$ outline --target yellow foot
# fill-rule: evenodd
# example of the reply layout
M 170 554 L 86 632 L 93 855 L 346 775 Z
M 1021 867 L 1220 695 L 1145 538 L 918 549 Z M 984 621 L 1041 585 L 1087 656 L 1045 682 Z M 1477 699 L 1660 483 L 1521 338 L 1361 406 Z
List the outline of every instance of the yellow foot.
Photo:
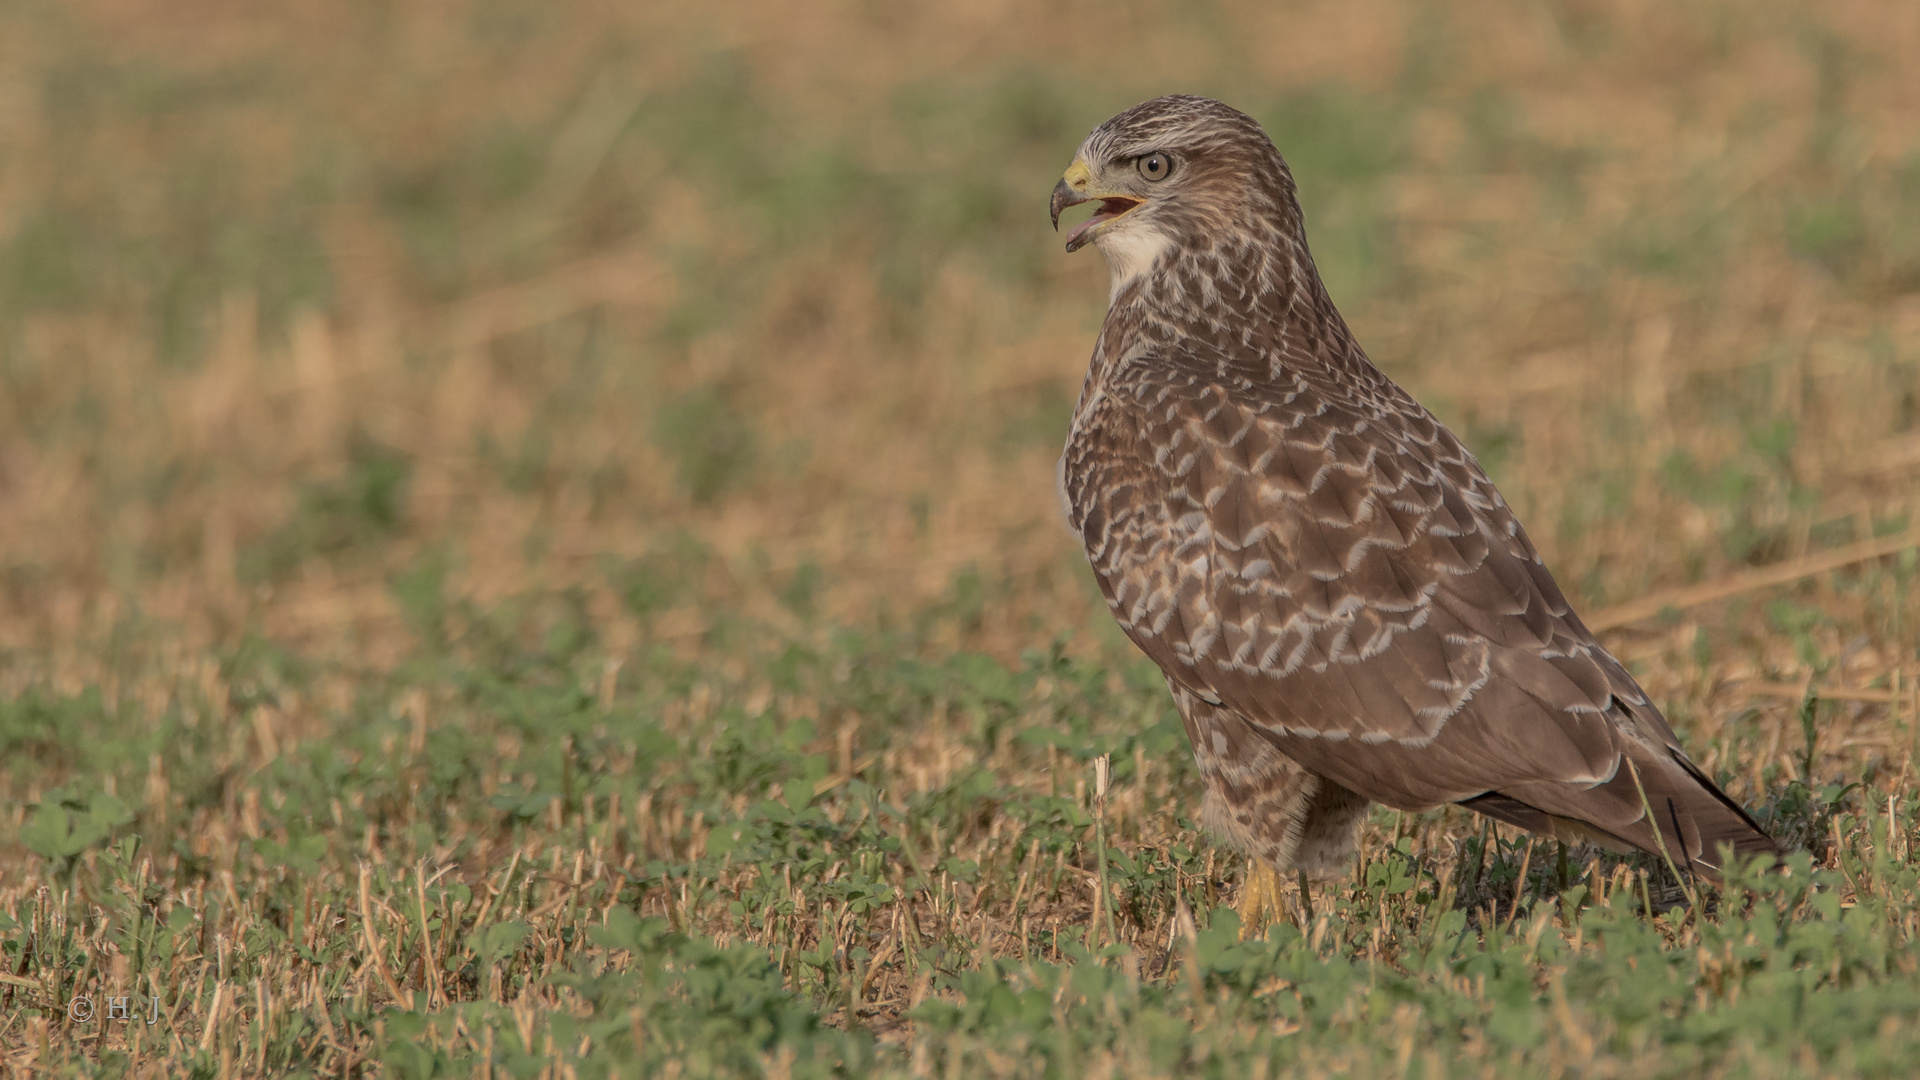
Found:
M 1236 908 L 1241 920 L 1240 936 L 1242 940 L 1262 934 L 1269 922 L 1286 917 L 1281 897 L 1281 882 L 1278 874 L 1272 866 L 1261 860 L 1249 860 L 1242 891 Z

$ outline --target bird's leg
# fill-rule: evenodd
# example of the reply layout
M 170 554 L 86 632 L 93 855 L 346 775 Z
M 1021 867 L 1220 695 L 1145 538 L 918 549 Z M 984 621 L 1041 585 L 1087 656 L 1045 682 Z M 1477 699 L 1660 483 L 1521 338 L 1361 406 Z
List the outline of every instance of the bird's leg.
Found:
M 1285 917 L 1280 896 L 1280 879 L 1277 870 L 1265 860 L 1250 857 L 1240 898 L 1236 908 L 1241 920 L 1240 936 L 1243 940 L 1262 932 L 1273 917 Z
M 1313 918 L 1308 877 L 1304 869 L 1297 871 L 1297 881 L 1300 897 L 1299 901 L 1301 913 L 1301 930 L 1303 934 L 1310 934 Z

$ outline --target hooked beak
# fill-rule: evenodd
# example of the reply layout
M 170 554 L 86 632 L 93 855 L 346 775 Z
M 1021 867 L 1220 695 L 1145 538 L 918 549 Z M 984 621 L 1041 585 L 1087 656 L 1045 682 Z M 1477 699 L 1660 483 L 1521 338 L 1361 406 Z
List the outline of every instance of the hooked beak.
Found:
M 1072 186 L 1068 177 L 1063 177 L 1056 185 L 1052 192 L 1050 203 L 1050 214 L 1054 230 L 1058 231 L 1060 213 L 1065 209 L 1091 200 L 1091 196 L 1083 194 Z
M 1051 221 L 1057 232 L 1061 210 L 1098 199 L 1103 203 L 1097 212 L 1068 233 L 1065 250 L 1070 253 L 1076 251 L 1093 238 L 1092 234 L 1097 227 L 1123 215 L 1143 203 L 1141 199 L 1121 194 L 1105 195 L 1092 191 L 1092 174 L 1084 162 L 1076 160 L 1053 189 L 1050 204 Z

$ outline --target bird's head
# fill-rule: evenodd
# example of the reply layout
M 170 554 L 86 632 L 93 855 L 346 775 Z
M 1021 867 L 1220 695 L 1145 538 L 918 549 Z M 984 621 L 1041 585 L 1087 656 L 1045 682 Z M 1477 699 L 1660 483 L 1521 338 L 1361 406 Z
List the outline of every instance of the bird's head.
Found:
M 1066 250 L 1071 253 L 1092 242 L 1104 252 L 1118 284 L 1150 269 L 1165 253 L 1176 248 L 1191 248 L 1282 228 L 1298 214 L 1292 179 L 1272 142 L 1252 118 L 1215 100 L 1178 95 L 1151 99 L 1108 120 L 1089 134 L 1053 191 L 1050 208 L 1055 229 L 1064 208 L 1098 200 L 1098 210 L 1067 233 Z

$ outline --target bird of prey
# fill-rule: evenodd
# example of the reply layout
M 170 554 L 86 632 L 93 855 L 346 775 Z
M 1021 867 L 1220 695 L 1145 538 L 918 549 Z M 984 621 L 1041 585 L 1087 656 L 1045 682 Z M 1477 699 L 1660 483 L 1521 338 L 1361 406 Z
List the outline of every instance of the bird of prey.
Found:
M 1717 880 L 1725 848 L 1743 856 L 1780 851 L 1764 830 L 1689 759 L 1649 696 L 1580 621 L 1502 496 L 1458 437 L 1370 362 L 1325 291 L 1308 249 L 1294 181 L 1278 150 L 1254 119 L 1213 99 L 1168 95 L 1123 111 L 1090 133 L 1051 195 L 1055 229 L 1063 208 L 1098 200 L 1097 212 L 1066 235 L 1068 253 L 1094 243 L 1111 268 L 1111 295 L 1058 470 L 1062 498 L 1116 620 L 1166 675 L 1206 787 L 1201 823 L 1255 860 L 1255 872 L 1298 871 L 1302 883 L 1343 873 L 1370 801 L 1413 812 L 1455 803 L 1538 834 L 1657 854 Z

